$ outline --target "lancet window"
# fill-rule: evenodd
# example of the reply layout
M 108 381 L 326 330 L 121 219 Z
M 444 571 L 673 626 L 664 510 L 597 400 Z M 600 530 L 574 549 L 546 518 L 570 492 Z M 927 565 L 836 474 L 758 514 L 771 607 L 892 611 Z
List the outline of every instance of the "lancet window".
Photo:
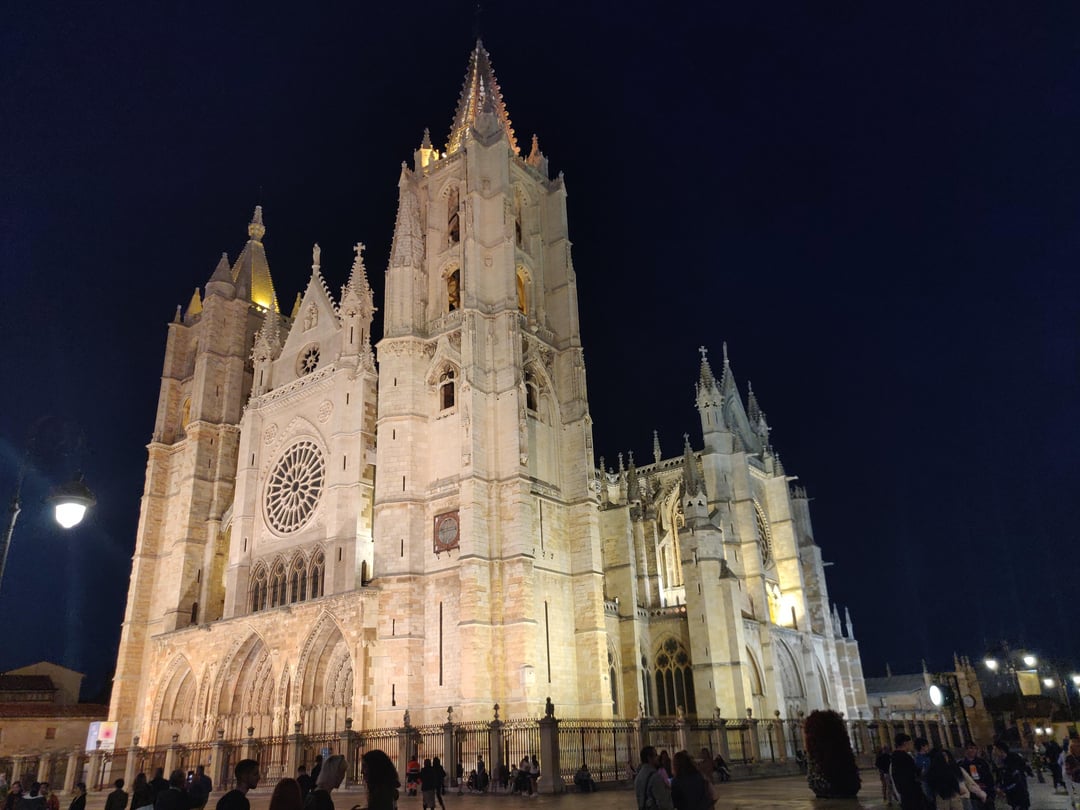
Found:
M 766 564 L 771 561 L 772 553 L 772 541 L 771 534 L 767 520 L 761 507 L 755 498 L 753 502 L 754 505 L 759 548 L 761 555 L 762 563 Z
M 653 660 L 653 676 L 656 698 L 656 713 L 660 716 L 677 715 L 680 706 L 687 713 L 696 713 L 696 704 L 690 655 L 683 645 L 673 638 L 667 638 Z
M 284 605 L 322 597 L 325 579 L 325 558 L 322 551 L 317 551 L 310 561 L 300 552 L 288 567 L 279 559 L 269 568 L 260 561 L 251 576 L 249 588 L 249 602 L 251 613 Z
M 452 312 L 458 310 L 461 306 L 460 269 L 456 269 L 446 276 L 447 297 L 447 311 Z
M 526 315 L 528 314 L 528 294 L 529 280 L 527 274 L 522 268 L 518 268 L 516 272 L 516 293 L 519 312 Z
M 451 408 L 455 405 L 456 398 L 455 381 L 455 372 L 453 368 L 447 368 L 439 378 L 438 389 L 440 408 L 444 410 Z
M 447 235 L 449 245 L 457 244 L 460 240 L 460 211 L 459 190 L 455 187 L 450 189 L 447 199 L 448 207 Z
M 525 375 L 526 407 L 528 411 L 535 413 L 539 408 L 539 386 L 535 374 L 530 370 L 526 370 Z

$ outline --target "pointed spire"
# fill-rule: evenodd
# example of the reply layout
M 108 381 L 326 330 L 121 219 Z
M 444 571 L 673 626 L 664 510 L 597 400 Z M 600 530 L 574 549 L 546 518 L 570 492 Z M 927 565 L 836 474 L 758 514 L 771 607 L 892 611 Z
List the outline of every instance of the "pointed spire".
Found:
M 190 300 L 185 315 L 185 321 L 198 315 L 202 312 L 203 306 L 199 288 L 196 287 Z
M 526 159 L 526 164 L 539 170 L 545 177 L 548 176 L 548 162 L 546 157 L 541 150 L 539 145 L 538 136 L 533 133 L 530 153 Z
M 844 612 L 844 617 L 848 639 L 854 639 L 853 623 L 851 617 L 848 607 L 845 607 Z
M 362 296 L 370 295 L 371 289 L 367 276 L 363 256 L 363 252 L 366 247 L 363 242 L 358 242 L 354 247 L 355 258 L 347 281 L 342 290 L 342 298 L 351 293 Z
M 182 307 L 178 304 L 176 308 L 175 316 L 174 317 L 173 322 L 178 324 L 182 323 L 182 315 L 181 313 Z
M 892 677 L 892 671 L 889 662 L 886 662 L 885 667 L 886 673 L 886 677 Z
M 479 115 L 486 112 L 495 116 L 496 122 L 507 138 L 514 153 L 520 153 L 505 104 L 491 64 L 490 57 L 478 38 L 471 55 L 459 101 L 447 144 L 447 153 L 452 154 L 460 150 L 470 128 L 474 126 Z
M 629 466 L 627 474 L 628 487 L 627 488 L 627 501 L 631 503 L 641 500 L 641 495 L 637 473 L 632 450 L 629 453 Z
M 415 193 L 407 186 L 402 185 L 390 257 L 390 267 L 410 267 L 420 269 L 423 265 L 425 249 L 424 234 L 421 226 L 419 204 Z
M 211 282 L 223 282 L 232 285 L 233 281 L 232 274 L 227 253 L 223 252 L 219 261 L 210 279 Z
M 726 341 L 723 344 L 723 364 L 722 377 L 720 383 L 721 392 L 726 396 L 732 393 L 736 393 L 736 386 L 730 363 L 728 352 L 728 347 Z
M 297 292 L 296 296 L 290 317 L 291 320 L 295 322 L 299 316 L 302 299 L 302 293 Z
M 752 384 L 749 380 L 747 384 L 748 389 L 747 402 L 747 414 L 752 423 L 757 423 L 762 414 L 755 392 L 752 387 Z
M 222 253 L 221 257 L 205 287 L 205 295 L 208 299 L 211 295 L 229 299 L 235 298 L 236 290 L 233 273 L 226 253 Z
M 429 128 L 425 127 L 423 133 L 421 147 L 423 149 L 431 149 L 433 148 L 430 136 L 430 132 Z
M 653 430 L 653 451 L 654 463 L 659 463 L 662 457 L 661 449 L 657 430 Z
M 278 304 L 262 240 L 265 230 L 261 206 L 256 206 L 252 219 L 248 227 L 249 239 L 237 260 L 232 272 L 238 296 L 246 297 L 253 303 L 265 309 L 277 309 Z
M 701 359 L 699 379 L 699 388 L 707 390 L 717 390 L 717 384 L 707 356 L 708 350 L 705 346 L 701 346 L 697 349 L 701 355 Z M 726 365 L 726 342 L 725 345 L 725 367 Z

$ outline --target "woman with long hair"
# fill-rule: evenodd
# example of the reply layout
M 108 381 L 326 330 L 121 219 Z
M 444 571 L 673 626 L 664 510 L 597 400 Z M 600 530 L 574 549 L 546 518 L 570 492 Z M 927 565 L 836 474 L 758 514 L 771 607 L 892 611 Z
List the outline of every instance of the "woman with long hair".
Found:
M 937 810 L 963 810 L 962 794 L 968 792 L 962 789 L 963 781 L 963 773 L 948 750 L 936 749 L 930 754 L 930 764 L 926 778 L 927 784 L 935 797 Z
M 304 804 L 299 783 L 295 778 L 282 778 L 276 785 L 270 800 L 269 810 L 303 810 Z
M 139 772 L 134 779 L 130 804 L 130 810 L 139 810 L 148 806 L 152 807 L 153 803 L 153 794 L 146 776 L 144 772 Z
M 710 810 L 715 802 L 711 787 L 694 763 L 687 751 L 683 750 L 676 753 L 672 761 L 673 773 L 671 797 L 676 810 Z
M 368 810 L 394 810 L 399 788 L 401 784 L 396 768 L 384 751 L 377 749 L 372 749 L 363 754 L 361 761 L 361 769 L 368 794 Z

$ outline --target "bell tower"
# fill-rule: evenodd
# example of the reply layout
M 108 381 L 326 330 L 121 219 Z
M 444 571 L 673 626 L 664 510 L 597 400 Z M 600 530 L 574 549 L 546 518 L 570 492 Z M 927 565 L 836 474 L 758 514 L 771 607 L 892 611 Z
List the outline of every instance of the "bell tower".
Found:
M 396 227 L 386 279 L 384 336 L 378 345 L 380 371 L 375 522 L 374 583 L 381 588 L 377 689 L 380 724 L 398 720 L 405 709 L 422 722 L 440 721 L 451 704 L 469 719 L 490 718 L 492 695 L 508 715 L 539 714 L 548 696 L 568 715 L 599 717 L 609 713 L 600 546 L 595 497 L 589 486 L 593 452 L 563 178 L 551 179 L 536 137 L 523 158 L 486 49 L 477 41 L 444 152 L 434 148 L 426 131 L 411 168 L 402 166 Z

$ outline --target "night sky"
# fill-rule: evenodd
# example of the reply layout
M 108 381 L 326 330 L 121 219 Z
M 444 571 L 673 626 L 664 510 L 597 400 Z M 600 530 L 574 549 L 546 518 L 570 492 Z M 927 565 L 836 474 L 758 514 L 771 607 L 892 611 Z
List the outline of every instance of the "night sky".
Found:
M 673 5 L 581 0 L 560 5 L 487 3 L 478 22 L 522 144 L 535 132 L 554 170 L 565 172 L 597 457 L 633 450 L 639 462 L 650 461 L 653 428 L 668 456 L 679 452 L 684 431 L 702 446 L 693 390 L 702 344 L 718 369 L 724 340 L 742 393 L 752 380 L 787 471 L 808 488 L 833 600 L 851 609 L 867 675 L 951 665 L 953 650 L 976 657 L 998 638 L 1074 662 L 1077 547 L 1080 283 L 1080 7 L 1075 3 L 1004 4 L 750 3 Z M 426 126 L 439 144 L 448 132 L 476 31 L 472 2 L 439 3 L 231 4 L 6 3 L 0 13 L 0 340 L 4 356 L 0 413 L 0 497 L 9 498 L 30 432 L 38 434 L 0 598 L 0 670 L 49 659 L 89 674 L 83 698 L 98 697 L 109 681 L 119 637 L 168 321 L 211 274 L 222 250 L 237 258 L 254 205 L 264 206 L 270 269 L 286 311 L 309 277 L 311 243 L 321 243 L 323 273 L 334 291 L 347 279 L 354 242 L 364 241 L 378 304 L 392 233 L 401 160 L 410 160 Z M 41 498 L 78 468 L 100 500 L 89 523 L 68 534 L 52 527 Z

